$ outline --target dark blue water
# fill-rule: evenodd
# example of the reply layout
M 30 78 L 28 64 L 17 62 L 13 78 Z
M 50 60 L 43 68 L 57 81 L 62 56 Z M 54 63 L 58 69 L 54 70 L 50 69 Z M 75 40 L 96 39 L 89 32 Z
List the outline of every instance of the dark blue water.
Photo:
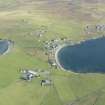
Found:
M 7 40 L 0 40 L 0 55 L 4 53 L 8 50 L 9 45 Z
M 90 40 L 83 42 L 80 44 L 75 45 L 71 46 L 67 46 L 61 49 L 58 54 L 58 59 L 62 67 L 67 70 L 72 70 L 73 72 L 88 73 L 94 73 L 98 72 L 103 73 L 105 72 L 105 37 L 102 37 L 102 38 Z

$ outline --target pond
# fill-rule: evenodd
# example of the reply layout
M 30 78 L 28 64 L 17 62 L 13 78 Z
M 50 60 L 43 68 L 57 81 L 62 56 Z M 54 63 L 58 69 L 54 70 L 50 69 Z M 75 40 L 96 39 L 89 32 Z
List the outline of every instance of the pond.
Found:
M 58 61 L 60 66 L 64 69 L 68 71 L 70 71 L 70 70 L 77 73 L 98 73 L 96 72 L 104 73 L 105 71 L 105 37 L 100 37 L 102 38 L 87 40 L 89 41 L 80 42 L 82 43 L 78 44 L 70 46 L 71 45 L 67 46 L 66 46 L 60 49 L 57 54 L 57 61 Z
M 10 44 L 10 41 L 6 40 L 0 40 L 0 55 L 2 55 L 7 52 L 8 52 Z

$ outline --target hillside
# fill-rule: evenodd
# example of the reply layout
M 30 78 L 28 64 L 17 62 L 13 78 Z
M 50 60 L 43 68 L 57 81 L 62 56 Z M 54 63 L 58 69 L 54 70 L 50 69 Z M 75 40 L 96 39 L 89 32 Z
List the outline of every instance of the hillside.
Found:
M 104 85 L 105 79 L 105 74 L 97 73 L 92 73 L 82 74 L 64 71 L 59 69 L 51 68 L 48 63 L 48 57 L 45 53 L 44 44 L 45 41 L 49 41 L 54 39 L 65 38 L 70 39 L 73 43 L 77 43 L 81 41 L 99 37 L 105 35 L 105 30 L 99 32 L 93 31 L 88 32 L 85 30 L 87 26 L 93 27 L 97 25 L 105 25 L 105 0 L 80 0 L 78 3 L 77 0 L 0 0 L 0 38 L 5 39 L 12 40 L 14 43 L 13 47 L 9 53 L 0 57 L 0 105 L 104 105 L 105 103 L 105 83 Z M 31 69 L 36 68 L 49 71 L 51 74 L 49 78 L 51 78 L 53 82 L 53 86 L 49 86 L 41 87 L 40 82 L 44 77 L 39 78 L 35 78 L 30 82 L 24 81 L 20 79 L 20 75 L 19 68 L 27 68 Z M 39 30 L 44 30 L 42 37 L 38 37 Z

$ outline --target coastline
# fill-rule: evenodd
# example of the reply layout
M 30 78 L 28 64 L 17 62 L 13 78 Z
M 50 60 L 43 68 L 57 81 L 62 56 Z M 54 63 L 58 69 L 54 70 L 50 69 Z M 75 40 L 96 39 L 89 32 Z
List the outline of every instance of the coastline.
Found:
M 58 67 L 62 70 L 66 71 L 61 65 L 58 58 L 58 54 L 61 49 L 67 46 L 66 44 L 62 44 L 64 45 L 60 45 L 55 51 L 55 60 Z
M 6 40 L 8 41 L 7 44 L 8 42 L 8 47 L 6 51 L 2 54 L 1 55 L 1 56 L 5 55 L 10 52 L 10 51 L 12 47 L 12 42 L 10 40 Z
M 72 69 L 66 69 L 60 64 L 59 55 L 60 50 L 61 50 L 66 47 L 68 46 L 72 46 L 77 45 L 84 44 L 85 42 L 87 43 L 93 40 L 94 41 L 95 40 L 96 41 L 100 41 L 100 40 L 104 41 L 105 40 L 105 37 L 100 37 L 102 38 L 96 39 L 92 39 L 84 41 L 86 42 L 83 41 L 79 42 L 81 43 L 71 44 L 73 45 L 67 44 L 63 44 L 58 46 L 55 50 L 55 56 L 54 54 L 55 58 L 55 61 L 57 66 L 59 70 L 63 70 L 63 71 L 79 74 L 77 73 L 82 73 L 82 74 L 86 73 L 90 74 L 94 72 L 96 72 L 96 71 L 91 71 L 87 72 L 85 71 L 86 72 L 82 71 L 77 72 L 79 71 L 75 71 Z M 97 73 L 98 72 L 101 72 L 99 71 L 97 69 Z M 102 39 L 104 38 L 104 40 Z M 99 47 L 98 46 L 98 48 L 99 48 Z M 103 51 L 103 50 L 102 49 L 102 51 Z M 102 72 L 103 72 L 103 71 L 102 70 Z

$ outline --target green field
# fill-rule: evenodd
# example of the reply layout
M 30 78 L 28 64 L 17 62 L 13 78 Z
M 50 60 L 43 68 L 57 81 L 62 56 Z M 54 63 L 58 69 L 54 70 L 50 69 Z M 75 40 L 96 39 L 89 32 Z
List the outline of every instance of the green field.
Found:
M 14 41 L 14 45 L 10 52 L 6 55 L 0 57 L 0 105 L 104 105 L 105 103 L 105 74 L 97 73 L 91 74 L 93 73 L 85 74 L 77 74 L 70 72 L 69 73 L 65 71 L 52 68 L 48 65 L 47 58 L 44 52 L 44 47 L 43 42 L 48 41 L 53 39 L 66 37 L 74 43 L 89 39 L 104 36 L 105 32 L 94 33 L 90 35 L 86 34 L 84 28 L 89 24 L 95 25 L 98 24 L 104 24 L 105 20 L 105 4 L 103 0 L 99 3 L 96 3 L 95 0 L 89 0 L 87 3 L 86 0 L 80 0 L 80 2 L 74 2 L 69 4 L 68 0 L 29 0 L 0 0 L 0 39 L 8 39 Z M 19 68 L 31 68 L 29 69 L 37 68 L 45 70 L 50 70 L 53 83 L 53 85 L 49 86 L 41 87 L 40 82 L 41 78 L 36 78 L 29 82 L 24 81 L 20 80 Z M 46 31 L 42 37 L 37 37 L 36 32 L 44 28 Z

